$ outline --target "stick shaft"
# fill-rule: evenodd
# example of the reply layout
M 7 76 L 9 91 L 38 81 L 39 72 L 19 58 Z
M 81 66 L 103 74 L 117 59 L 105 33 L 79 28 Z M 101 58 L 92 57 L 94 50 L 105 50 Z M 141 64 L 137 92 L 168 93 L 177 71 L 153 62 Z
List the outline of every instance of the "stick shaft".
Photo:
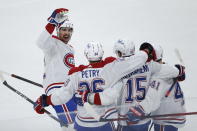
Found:
M 176 116 L 180 116 L 193 115 L 197 115 L 197 112 L 187 112 L 185 113 L 181 113 L 167 114 L 154 115 L 150 116 L 145 116 L 141 117 L 141 119 L 152 118 L 165 117 Z M 124 120 L 128 120 L 128 118 L 124 117 L 126 118 L 119 118 L 105 119 L 104 119 L 99 120 L 103 122 L 112 121 L 117 121 Z
M 171 92 L 174 87 L 175 83 L 176 85 L 177 79 L 178 78 L 174 78 L 173 80 L 173 84 L 172 85 L 167 92 L 166 91 L 165 97 L 168 97 L 169 96 Z M 177 49 L 174 50 L 177 57 L 179 61 L 183 66 L 184 64 L 184 63 L 179 50 Z
M 37 86 L 43 88 L 42 84 L 40 84 L 38 83 L 23 77 L 18 75 L 8 73 L 0 70 L 0 74 L 1 74 L 3 78 L 3 75 L 5 75 L 16 78 L 17 79 L 21 80 L 26 82 Z
M 179 50 L 177 49 L 175 49 L 175 53 L 177 57 L 179 60 L 180 64 L 184 66 L 185 65 L 181 55 Z
M 43 86 L 42 85 L 38 83 L 25 78 L 14 74 L 11 74 L 11 77 L 13 77 L 26 82 L 37 86 L 43 88 Z
M 146 116 L 143 118 L 151 118 L 164 117 L 176 116 L 180 116 L 193 115 L 197 115 L 197 112 L 188 112 L 184 113 L 180 113 L 168 114 L 154 115 L 150 116 Z
M 5 81 L 2 83 L 11 90 L 26 100 L 32 104 L 35 105 L 36 103 L 22 93 L 17 90 L 11 86 Z M 50 117 L 56 121 L 60 123 L 64 123 L 61 121 L 50 113 L 50 112 L 45 109 L 44 108 L 44 112 Z M 67 126 L 65 123 L 64 126 Z
M 166 91 L 165 97 L 168 97 L 170 94 L 172 90 L 177 82 L 177 78 L 174 78 L 173 81 L 173 83 L 167 92 Z

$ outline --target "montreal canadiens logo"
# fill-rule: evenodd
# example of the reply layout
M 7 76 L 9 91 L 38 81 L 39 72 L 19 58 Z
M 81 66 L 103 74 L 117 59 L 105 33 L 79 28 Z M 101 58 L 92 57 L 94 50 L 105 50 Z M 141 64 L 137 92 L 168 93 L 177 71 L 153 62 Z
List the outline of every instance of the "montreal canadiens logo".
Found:
M 75 63 L 74 62 L 74 58 L 73 54 L 69 54 L 71 53 L 67 54 L 64 56 L 64 64 L 69 68 L 70 68 L 74 67 Z

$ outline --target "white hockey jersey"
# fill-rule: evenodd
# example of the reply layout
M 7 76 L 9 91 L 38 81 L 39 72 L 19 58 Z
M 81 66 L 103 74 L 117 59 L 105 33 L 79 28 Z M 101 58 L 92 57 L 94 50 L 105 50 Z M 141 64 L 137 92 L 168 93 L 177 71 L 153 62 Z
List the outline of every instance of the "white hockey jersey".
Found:
M 63 43 L 63 42 L 56 37 L 51 35 L 48 30 L 44 30 L 41 34 L 37 42 L 38 47 L 42 49 L 44 53 L 44 63 L 45 69 L 43 77 L 43 86 L 47 95 L 50 95 L 52 92 L 53 91 L 62 86 L 68 74 L 68 72 L 70 69 L 70 68 L 74 67 L 74 51 L 72 47 L 68 44 Z M 54 28 L 53 26 L 49 25 L 46 26 L 51 26 L 50 28 Z
M 51 95 L 51 101 L 54 105 L 58 105 L 67 102 L 73 95 L 77 90 L 80 90 L 89 89 L 90 92 L 94 93 L 99 92 L 103 92 L 101 91 L 105 90 L 106 85 L 109 85 L 115 81 L 113 80 L 119 79 L 124 76 L 126 72 L 134 70 L 141 66 L 145 63 L 147 59 L 147 55 L 145 52 L 141 51 L 138 53 L 136 53 L 136 55 L 131 57 L 126 60 L 116 60 L 110 63 L 108 62 L 104 62 L 105 67 L 103 67 L 98 63 L 95 65 L 90 64 L 89 66 L 80 66 L 73 69 L 77 71 L 68 77 L 63 88 L 61 88 L 55 92 Z M 97 127 L 106 124 L 106 122 L 99 122 L 95 119 L 89 114 L 88 113 L 83 106 L 78 106 L 77 108 L 78 112 L 77 114 L 76 121 L 79 125 L 89 127 Z M 93 107 L 99 115 L 104 117 L 105 118 L 116 112 L 116 109 L 112 106 L 111 105 L 102 107 L 103 106 L 97 106 L 95 105 L 91 107 Z M 110 78 L 107 77 L 110 76 Z
M 156 104 L 156 101 L 150 105 L 155 105 L 151 107 L 153 108 L 157 107 L 157 109 L 153 112 L 150 114 L 154 115 L 167 114 L 180 113 L 184 113 L 186 112 L 185 105 L 185 101 L 183 93 L 178 82 L 177 81 L 173 88 L 173 89 L 168 97 L 165 97 L 165 95 L 174 82 L 173 79 L 163 80 L 156 77 L 153 77 L 151 81 L 150 88 L 152 88 L 157 91 L 156 92 L 154 92 L 158 94 L 154 95 L 154 93 L 152 93 L 155 97 L 153 98 L 159 100 L 159 104 L 160 105 Z M 177 128 L 185 126 L 186 118 L 185 116 L 171 116 L 169 117 L 161 117 L 153 119 L 153 123 L 164 125 L 171 125 L 177 127 Z
M 163 78 L 170 78 L 177 77 L 179 73 L 179 71 L 177 68 L 166 65 L 162 65 L 153 61 L 140 67 L 133 71 L 127 73 L 120 81 L 110 88 L 107 89 L 100 93 L 99 93 L 102 105 L 108 105 L 114 103 L 116 99 L 117 100 L 117 104 L 119 107 L 119 117 L 121 118 L 125 118 L 130 106 L 134 106 L 137 103 L 143 101 L 146 97 L 146 96 L 148 89 L 149 82 L 152 75 L 157 73 L 160 72 L 158 76 L 156 77 Z M 119 121 L 119 124 L 123 126 L 127 126 L 129 124 L 125 121 Z M 137 124 L 143 124 L 150 120 L 151 119 L 146 119 L 141 121 Z M 90 102 L 95 101 L 94 99 L 95 99 L 93 95 L 91 95 L 89 99 L 90 99 Z

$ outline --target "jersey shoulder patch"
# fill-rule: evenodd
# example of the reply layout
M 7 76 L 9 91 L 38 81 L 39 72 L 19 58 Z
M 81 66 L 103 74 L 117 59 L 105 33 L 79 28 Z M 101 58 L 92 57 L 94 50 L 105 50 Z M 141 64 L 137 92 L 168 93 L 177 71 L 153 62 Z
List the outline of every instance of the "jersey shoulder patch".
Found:
M 65 65 L 69 68 L 71 68 L 75 67 L 74 55 L 71 53 L 67 53 L 64 57 L 63 61 Z

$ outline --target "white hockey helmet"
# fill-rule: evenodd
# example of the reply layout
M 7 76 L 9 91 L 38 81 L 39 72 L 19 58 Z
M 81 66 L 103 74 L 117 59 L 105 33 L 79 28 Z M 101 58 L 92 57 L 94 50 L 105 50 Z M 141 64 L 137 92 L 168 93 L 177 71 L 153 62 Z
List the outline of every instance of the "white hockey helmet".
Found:
M 66 21 L 61 25 L 58 27 L 57 28 L 57 34 L 58 34 L 61 27 L 66 27 L 74 29 L 73 28 L 73 23 L 72 22 L 67 20 L 68 21 Z
M 158 61 L 162 60 L 163 56 L 163 48 L 159 45 L 155 45 L 154 43 L 153 47 L 155 51 L 156 55 L 156 61 Z
M 133 42 L 129 40 L 123 39 L 119 39 L 119 40 L 115 42 L 113 49 L 113 50 L 116 55 L 119 51 L 122 55 L 122 57 L 134 55 L 135 51 L 135 46 Z
M 102 59 L 104 52 L 102 46 L 99 42 L 89 42 L 86 46 L 84 52 L 85 55 L 89 62 L 90 61 L 98 61 L 102 60 Z

